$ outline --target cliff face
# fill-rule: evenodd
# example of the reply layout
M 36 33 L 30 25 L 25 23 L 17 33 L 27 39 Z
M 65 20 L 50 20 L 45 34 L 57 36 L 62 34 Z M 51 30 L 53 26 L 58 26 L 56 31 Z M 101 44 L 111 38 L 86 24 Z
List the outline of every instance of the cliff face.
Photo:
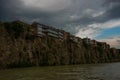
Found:
M 36 66 L 55 65 L 61 65 L 72 64 L 91 63 L 98 63 L 109 62 L 120 61 L 120 50 L 113 48 L 109 48 L 111 47 L 107 44 L 102 42 L 98 42 L 94 40 L 91 40 L 87 38 L 83 39 L 70 35 L 69 33 L 62 30 L 61 29 L 59 33 L 56 33 L 62 35 L 60 36 L 51 35 L 55 37 L 48 36 L 50 35 L 45 31 L 45 34 L 48 34 L 43 36 L 38 36 L 36 32 L 34 32 L 34 27 L 27 24 L 19 21 L 14 21 L 16 22 L 6 23 L 0 23 L 0 68 L 22 67 L 32 66 Z M 54 30 L 58 30 L 58 31 L 60 30 L 56 29 Z M 37 30 L 36 27 L 35 30 Z M 63 38 L 62 36 L 63 34 Z

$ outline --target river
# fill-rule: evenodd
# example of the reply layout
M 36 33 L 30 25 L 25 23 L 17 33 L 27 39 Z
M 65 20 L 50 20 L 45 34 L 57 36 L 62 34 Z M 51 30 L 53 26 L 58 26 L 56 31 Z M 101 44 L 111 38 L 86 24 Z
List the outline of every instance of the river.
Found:
M 0 70 L 0 80 L 120 80 L 120 63 L 107 63 L 103 64 L 89 64 L 73 65 L 61 66 L 57 66 L 41 67 L 36 67 L 24 68 L 10 69 L 4 70 Z

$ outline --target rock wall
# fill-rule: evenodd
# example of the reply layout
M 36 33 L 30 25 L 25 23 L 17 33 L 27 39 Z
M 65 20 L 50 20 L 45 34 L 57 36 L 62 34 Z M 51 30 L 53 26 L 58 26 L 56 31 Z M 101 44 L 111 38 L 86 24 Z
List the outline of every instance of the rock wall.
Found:
M 87 39 L 89 38 L 83 39 L 79 38 L 74 36 L 63 39 L 56 38 L 49 36 L 44 36 L 40 37 L 36 35 L 34 35 L 32 31 L 31 32 L 32 26 L 27 24 L 20 21 L 13 21 L 15 22 L 4 23 L 0 23 L 0 67 L 1 69 L 6 68 L 20 67 L 37 66 L 59 65 L 61 65 L 78 64 L 93 63 L 98 63 L 113 62 L 120 61 L 120 50 L 115 48 L 110 48 L 109 44 L 107 44 L 103 42 L 98 42 L 95 40 Z

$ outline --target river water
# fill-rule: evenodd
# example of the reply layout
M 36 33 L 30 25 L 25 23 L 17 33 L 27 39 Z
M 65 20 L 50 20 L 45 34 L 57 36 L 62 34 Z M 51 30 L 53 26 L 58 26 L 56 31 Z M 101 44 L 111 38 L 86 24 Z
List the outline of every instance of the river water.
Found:
M 43 67 L 39 67 L 23 68 L 15 69 L 1 70 L 0 73 L 0 80 L 120 80 L 120 63 L 107 63 L 103 64 L 87 64 L 75 65 L 59 66 L 55 66 Z

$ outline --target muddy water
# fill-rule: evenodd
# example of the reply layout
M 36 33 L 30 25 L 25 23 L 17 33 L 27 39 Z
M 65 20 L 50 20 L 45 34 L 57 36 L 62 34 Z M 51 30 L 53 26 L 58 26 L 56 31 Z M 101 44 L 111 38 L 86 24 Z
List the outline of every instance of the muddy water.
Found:
M 16 69 L 2 70 L 0 72 L 0 80 L 120 80 L 120 63 L 109 63 L 105 64 L 86 64 L 76 65 L 60 66 L 55 66 L 43 67 L 39 67 L 23 68 Z

